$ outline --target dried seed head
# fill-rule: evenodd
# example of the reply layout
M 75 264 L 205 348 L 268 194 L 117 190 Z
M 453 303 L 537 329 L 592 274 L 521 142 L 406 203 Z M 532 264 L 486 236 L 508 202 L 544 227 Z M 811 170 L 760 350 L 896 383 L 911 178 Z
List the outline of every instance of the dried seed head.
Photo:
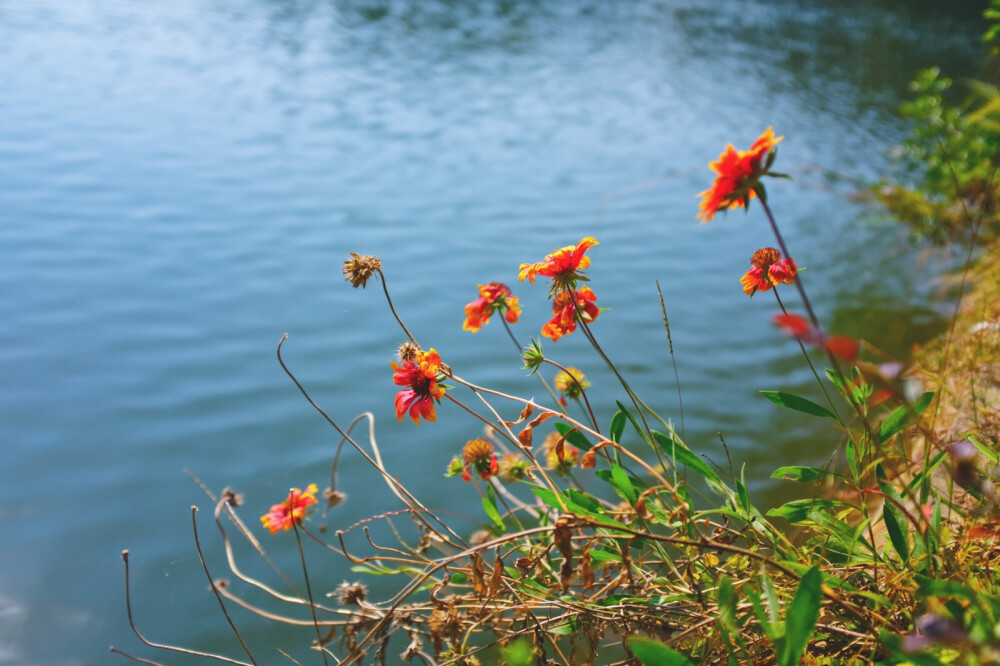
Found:
M 327 501 L 328 507 L 334 507 L 343 502 L 347 497 L 346 493 L 340 492 L 335 490 L 331 487 L 329 487 L 324 490 L 324 495 Z
M 419 347 L 410 341 L 406 341 L 399 346 L 398 351 L 398 356 L 402 362 L 413 361 L 421 351 Z
M 227 486 L 222 492 L 222 498 L 225 503 L 233 507 L 240 507 L 243 503 L 243 493 L 237 493 Z
M 357 582 L 353 583 L 349 583 L 345 581 L 336 589 L 336 595 L 340 604 L 347 606 L 359 606 L 367 597 L 368 592 L 366 586 Z
M 488 462 L 494 454 L 494 447 L 492 443 L 484 439 L 475 439 L 469 441 L 464 447 L 462 453 L 462 459 L 465 464 L 469 465 L 484 462 Z
M 368 280 L 372 277 L 374 273 L 380 269 L 381 263 L 380 259 L 372 255 L 360 255 L 352 251 L 351 258 L 344 262 L 343 271 L 346 280 L 350 282 L 356 289 L 358 286 L 365 287 Z

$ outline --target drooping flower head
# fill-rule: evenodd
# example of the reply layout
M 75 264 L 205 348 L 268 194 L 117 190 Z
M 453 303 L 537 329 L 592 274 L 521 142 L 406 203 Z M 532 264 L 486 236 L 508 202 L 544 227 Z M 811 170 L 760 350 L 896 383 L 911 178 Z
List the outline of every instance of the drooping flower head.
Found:
M 585 286 L 577 290 L 566 290 L 558 292 L 553 302 L 553 318 L 543 326 L 541 331 L 542 335 L 556 341 L 563 336 L 575 332 L 577 325 L 577 315 L 588 324 L 596 319 L 601 310 L 596 306 L 596 296 L 592 290 Z
M 315 496 L 318 490 L 316 484 L 311 484 L 303 491 L 298 488 L 292 488 L 284 502 L 272 506 L 269 512 L 260 518 L 264 527 L 274 534 L 282 530 L 290 530 L 293 526 L 301 523 L 306 514 L 310 511 L 309 507 L 316 505 L 318 501 Z
M 462 477 L 466 482 L 471 480 L 472 471 L 476 472 L 482 479 L 486 480 L 498 473 L 498 461 L 492 443 L 484 439 L 472 439 L 463 448 L 461 458 L 463 466 Z
M 486 285 L 478 285 L 480 297 L 465 306 L 466 321 L 462 324 L 464 330 L 476 332 L 487 323 L 494 312 L 502 313 L 508 323 L 517 323 L 521 312 L 518 302 L 518 298 L 512 296 L 510 288 L 500 282 L 493 282 Z
M 758 291 L 767 291 L 779 284 L 793 284 L 798 271 L 797 265 L 792 258 L 782 258 L 781 254 L 776 248 L 766 247 L 755 252 L 750 261 L 752 267 L 740 280 L 746 294 L 752 296 Z
M 402 420 L 407 412 L 418 426 L 421 417 L 431 422 L 436 421 L 435 401 L 440 401 L 445 392 L 445 387 L 438 383 L 444 379 L 440 372 L 441 360 L 436 350 L 432 348 L 429 352 L 415 351 L 412 359 L 404 360 L 401 365 L 391 361 L 391 366 L 394 371 L 393 381 L 396 385 L 408 387 L 397 392 L 395 403 L 397 419 Z
M 548 255 L 540 262 L 529 264 L 521 264 L 519 268 L 519 282 L 528 279 L 533 285 L 538 275 L 551 278 L 553 282 L 550 294 L 554 295 L 562 290 L 575 288 L 577 280 L 587 281 L 586 277 L 580 275 L 579 271 L 588 268 L 590 264 L 590 258 L 584 254 L 590 248 L 599 244 L 594 237 L 585 237 L 576 245 L 565 246 L 554 251 Z
M 767 175 L 775 154 L 775 145 L 785 137 L 775 137 L 772 129 L 768 128 L 747 151 L 737 151 L 730 143 L 715 162 L 708 164 L 717 175 L 712 187 L 698 194 L 703 198 L 698 216 L 703 223 L 711 221 L 716 212 L 733 207 L 745 207 L 751 199 L 757 196 L 756 189 L 762 176 Z
M 583 390 L 593 385 L 586 378 L 584 373 L 580 370 L 574 367 L 569 367 L 564 370 L 559 371 L 554 378 L 554 385 L 556 390 L 562 394 L 559 401 L 564 407 L 567 403 L 567 399 L 578 400 L 583 396 Z
M 351 251 L 351 259 L 344 261 L 343 272 L 345 276 L 345 280 L 350 282 L 354 288 L 361 286 L 362 288 L 366 287 L 367 282 L 380 268 L 381 262 L 378 257 L 371 255 L 361 255 Z

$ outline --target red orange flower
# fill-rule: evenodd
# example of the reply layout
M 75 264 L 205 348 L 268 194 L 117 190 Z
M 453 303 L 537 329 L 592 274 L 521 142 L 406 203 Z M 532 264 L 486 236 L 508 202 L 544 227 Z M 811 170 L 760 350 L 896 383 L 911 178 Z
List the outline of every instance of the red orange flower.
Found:
M 466 319 L 463 325 L 464 330 L 476 332 L 487 323 L 494 312 L 502 312 L 507 322 L 515 324 L 518 320 L 521 312 L 518 302 L 518 298 L 512 296 L 510 288 L 500 282 L 493 282 L 486 285 L 478 285 L 480 297 L 465 306 Z
M 318 490 L 316 484 L 311 484 L 303 491 L 298 488 L 292 488 L 286 500 L 282 503 L 273 505 L 268 513 L 260 518 L 264 527 L 274 534 L 282 530 L 291 530 L 294 524 L 300 524 L 312 505 L 318 502 L 315 495 Z
M 857 359 L 861 349 L 861 344 L 858 340 L 845 336 L 836 336 L 824 337 L 821 332 L 806 319 L 799 315 L 782 313 L 774 316 L 773 320 L 776 325 L 787 333 L 809 344 L 822 348 L 833 356 L 852 363 Z
M 781 254 L 776 248 L 766 247 L 755 252 L 750 262 L 753 267 L 740 279 L 744 292 L 752 297 L 756 291 L 766 291 L 779 284 L 793 284 L 798 270 L 794 260 L 789 257 L 783 259 Z
M 768 128 L 747 151 L 737 151 L 730 143 L 715 162 L 709 163 L 710 167 L 717 175 L 712 187 L 698 194 L 703 198 L 698 216 L 703 223 L 711 221 L 715 213 L 733 207 L 745 207 L 751 199 L 756 197 L 755 189 L 761 176 L 766 175 L 774 156 L 769 157 L 776 146 L 784 137 L 775 137 L 772 129 Z
M 584 322 L 589 323 L 596 319 L 600 311 L 596 304 L 596 296 L 592 290 L 585 286 L 577 290 L 565 290 L 558 293 L 553 302 L 553 318 L 542 327 L 541 334 L 555 341 L 561 337 L 575 331 L 577 326 L 577 313 Z
M 577 280 L 586 279 L 577 272 L 590 266 L 590 258 L 584 255 L 588 249 L 599 244 L 594 237 L 585 237 L 576 245 L 565 246 L 554 251 L 548 255 L 540 262 L 529 264 L 521 264 L 519 268 L 519 282 L 528 279 L 533 285 L 538 275 L 553 279 L 552 293 L 575 286 Z
M 417 351 L 413 359 L 404 361 L 401 366 L 391 361 L 391 366 L 394 371 L 393 381 L 396 385 L 409 387 L 396 392 L 395 405 L 398 420 L 402 420 L 407 411 L 415 423 L 419 425 L 421 417 L 431 422 L 436 421 L 435 401 L 439 401 L 445 392 L 445 387 L 439 385 L 441 360 L 436 350 L 432 348 L 429 352 Z

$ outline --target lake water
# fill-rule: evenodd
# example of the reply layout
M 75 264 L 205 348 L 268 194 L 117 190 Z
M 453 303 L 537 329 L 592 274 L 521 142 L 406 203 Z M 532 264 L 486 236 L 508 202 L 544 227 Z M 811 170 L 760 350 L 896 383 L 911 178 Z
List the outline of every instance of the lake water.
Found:
M 245 518 L 250 524 L 293 485 L 326 484 L 335 437 L 282 373 L 273 351 L 286 331 L 285 359 L 339 423 L 371 409 L 388 466 L 428 504 L 481 513 L 472 487 L 440 477 L 447 461 L 480 428 L 453 405 L 442 405 L 437 424 L 396 423 L 389 361 L 402 338 L 377 287 L 354 291 L 342 280 L 341 263 L 351 251 L 380 255 L 394 299 L 412 331 L 465 377 L 487 386 L 541 396 L 540 386 L 521 372 L 515 350 L 496 321 L 474 336 L 461 331 L 462 311 L 478 284 L 497 279 L 512 284 L 525 309 L 515 333 L 525 342 L 546 320 L 545 287 L 516 285 L 516 266 L 590 234 L 599 238 L 589 276 L 604 308 L 593 330 L 645 400 L 680 422 L 654 281 L 663 285 L 683 389 L 688 444 L 726 466 L 720 431 L 758 501 L 770 505 L 800 490 L 767 478 L 777 465 L 824 463 L 838 444 L 833 432 L 777 409 L 755 393 L 762 388 L 816 394 L 794 344 L 772 329 L 773 298 L 744 296 L 738 282 L 754 249 L 774 243 L 759 207 L 698 225 L 696 195 L 712 181 L 706 165 L 729 141 L 746 148 L 768 125 L 784 136 L 777 166 L 797 179 L 771 183 L 771 201 L 824 322 L 900 354 L 941 326 L 933 300 L 935 266 L 921 261 L 900 227 L 852 201 L 855 183 L 885 171 L 885 151 L 906 133 L 895 112 L 916 69 L 937 63 L 953 75 L 974 75 L 982 27 L 977 3 L 799 1 L 528 2 L 261 0 L 25 0 L 0 3 L 0 437 L 0 664 L 104 664 L 109 644 L 169 663 L 186 662 L 140 646 L 126 625 L 120 550 L 132 550 L 136 620 L 152 639 L 240 655 L 203 578 L 191 538 L 189 506 L 198 503 L 206 553 L 215 576 L 226 569 L 205 494 L 182 472 L 187 467 L 217 491 L 227 484 L 246 494 Z M 357 455 L 347 453 L 340 484 L 350 497 L 327 521 L 334 528 L 397 505 Z M 552 356 L 587 372 L 605 425 L 621 392 L 579 334 L 545 347 Z M 251 616 L 236 614 L 265 663 L 286 663 L 272 646 L 294 651 L 310 634 L 270 629 Z M 340 562 L 315 566 L 315 587 L 324 591 L 354 575 Z M 286 534 L 264 542 L 293 573 L 295 552 Z M 384 592 L 397 582 L 368 581 Z

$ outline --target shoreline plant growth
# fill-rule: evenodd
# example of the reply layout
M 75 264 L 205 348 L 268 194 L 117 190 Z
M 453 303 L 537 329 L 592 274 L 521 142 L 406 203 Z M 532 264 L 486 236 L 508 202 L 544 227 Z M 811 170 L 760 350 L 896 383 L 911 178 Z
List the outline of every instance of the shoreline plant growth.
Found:
M 739 284 L 749 297 L 768 291 L 776 298 L 774 324 L 795 340 L 823 392 L 826 405 L 779 390 L 761 391 L 773 404 L 828 421 L 843 442 L 844 470 L 782 465 L 772 476 L 811 487 L 813 495 L 764 512 L 752 502 L 744 476 L 727 478 L 687 445 L 670 420 L 643 401 L 598 341 L 603 314 L 586 273 L 598 240 L 590 236 L 519 267 L 519 283 L 548 285 L 553 315 L 535 338 L 520 340 L 511 328 L 521 317 L 520 303 L 507 284 L 478 285 L 478 297 L 466 306 L 464 329 L 475 334 L 495 316 L 522 354 L 525 370 L 540 377 L 549 399 L 537 401 L 471 383 L 426 341 L 414 338 L 394 304 L 381 260 L 353 253 L 342 270 L 354 288 L 378 281 L 403 334 L 397 360 L 390 361 L 397 419 L 434 423 L 438 404 L 449 401 L 469 417 L 469 440 L 441 456 L 446 477 L 462 477 L 453 492 L 478 495 L 482 515 L 461 517 L 426 505 L 394 476 L 377 443 L 373 414 L 364 413 L 343 428 L 317 403 L 284 362 L 280 341 L 277 359 L 294 384 L 341 438 L 331 475 L 346 443 L 376 470 L 401 507 L 332 531 L 315 524 L 318 487 L 307 478 L 260 519 L 269 539 L 295 538 L 301 570 L 281 573 L 282 585 L 248 575 L 238 562 L 265 548 L 238 512 L 243 498 L 228 488 L 215 497 L 214 517 L 236 585 L 205 573 L 243 653 L 235 658 L 148 641 L 133 622 L 128 553 L 124 553 L 128 618 L 140 641 L 155 648 L 233 664 L 259 664 L 229 611 L 236 608 L 307 632 L 322 663 L 563 664 L 816 663 L 950 663 L 995 663 L 1000 657 L 1000 605 L 988 556 L 981 562 L 982 544 L 964 537 L 951 517 L 996 509 L 984 461 L 997 462 L 996 447 L 971 433 L 960 442 L 942 441 L 935 435 L 933 391 L 907 401 L 901 364 L 861 341 L 832 334 L 822 326 L 768 201 L 765 178 L 788 178 L 774 170 L 780 138 L 769 128 L 745 152 L 729 145 L 711 165 L 715 180 L 703 193 L 698 218 L 704 223 L 733 207 L 763 213 L 778 246 L 756 249 Z M 568 335 L 583 336 L 619 383 L 623 396 L 609 424 L 595 418 L 584 373 L 543 350 Z M 308 575 L 330 557 L 362 577 L 330 591 L 311 588 Z M 397 574 L 405 583 L 387 600 L 370 600 L 363 576 Z M 327 512 L 345 499 L 332 485 L 323 492 Z M 913 461 L 911 439 L 926 441 L 922 459 Z M 369 545 L 363 552 L 347 544 L 360 533 Z M 143 663 L 158 663 L 113 648 L 114 652 Z M 570 415 L 570 402 L 579 404 L 581 417 Z M 830 367 L 815 367 L 811 350 Z M 554 371 L 552 386 L 541 376 Z

